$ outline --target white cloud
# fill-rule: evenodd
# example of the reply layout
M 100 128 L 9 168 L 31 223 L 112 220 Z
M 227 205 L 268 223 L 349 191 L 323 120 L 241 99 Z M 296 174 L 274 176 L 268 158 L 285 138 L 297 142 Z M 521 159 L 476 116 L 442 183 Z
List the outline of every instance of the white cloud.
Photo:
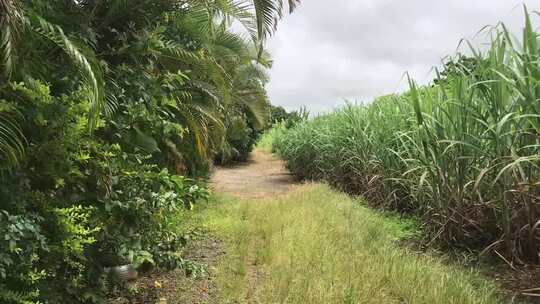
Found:
M 410 0 L 406 1 L 376 0 L 304 0 L 297 11 L 283 20 L 268 46 L 275 60 L 268 89 L 272 102 L 292 110 L 304 105 L 312 112 L 326 111 L 344 103 L 344 98 L 366 102 L 377 96 L 398 91 L 404 87 L 404 73 L 409 72 L 418 82 L 428 82 L 432 77 L 431 69 L 439 64 L 443 57 L 454 54 L 461 38 L 483 42 L 481 38 L 475 38 L 475 34 L 486 25 L 493 25 L 501 20 L 518 33 L 523 24 L 522 1 L 506 0 L 452 0 L 446 1 Z M 524 1 L 530 10 L 540 10 L 540 4 L 537 0 Z

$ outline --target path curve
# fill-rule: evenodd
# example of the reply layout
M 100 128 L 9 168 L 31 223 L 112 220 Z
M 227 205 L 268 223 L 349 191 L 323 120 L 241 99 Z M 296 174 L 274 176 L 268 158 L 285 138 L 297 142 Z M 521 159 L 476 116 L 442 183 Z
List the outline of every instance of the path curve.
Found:
M 228 194 L 238 198 L 257 199 L 268 197 L 273 197 L 287 192 L 296 182 L 292 175 L 285 169 L 284 162 L 278 158 L 261 150 L 257 149 L 251 153 L 248 162 L 226 167 L 217 167 L 212 175 L 211 182 L 211 186 L 216 192 Z

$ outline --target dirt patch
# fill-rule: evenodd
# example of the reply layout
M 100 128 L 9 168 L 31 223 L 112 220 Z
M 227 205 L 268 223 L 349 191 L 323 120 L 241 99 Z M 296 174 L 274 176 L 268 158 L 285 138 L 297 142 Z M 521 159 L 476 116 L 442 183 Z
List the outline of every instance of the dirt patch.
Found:
M 491 277 L 504 288 L 505 293 L 512 299 L 513 303 L 540 304 L 540 267 L 531 265 L 515 267 L 511 269 L 505 265 L 499 265 L 487 270 L 487 275 Z
M 217 192 L 231 195 L 239 198 L 256 199 L 275 196 L 287 193 L 295 183 L 294 177 L 285 169 L 283 161 L 274 156 L 259 150 L 255 150 L 251 155 L 248 162 L 228 167 L 218 167 L 213 173 L 211 180 L 211 186 Z
M 143 276 L 129 286 L 118 296 L 110 298 L 109 303 L 116 304 L 182 304 L 186 303 L 199 304 L 219 304 L 219 291 L 215 281 L 215 270 L 218 262 L 225 253 L 221 241 L 207 237 L 205 239 L 194 241 L 186 248 L 185 259 L 199 263 L 205 266 L 206 274 L 201 276 L 195 277 L 186 274 L 183 269 L 179 269 L 169 272 L 154 272 Z

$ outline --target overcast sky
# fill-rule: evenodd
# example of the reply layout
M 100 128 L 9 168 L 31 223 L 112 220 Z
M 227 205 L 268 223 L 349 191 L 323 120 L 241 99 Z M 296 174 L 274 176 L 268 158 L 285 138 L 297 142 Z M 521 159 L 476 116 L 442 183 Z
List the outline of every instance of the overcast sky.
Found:
M 521 5 L 525 2 L 531 11 L 540 9 L 540 0 L 521 1 L 507 0 L 452 0 L 440 1 L 418 0 L 303 0 L 301 6 L 291 15 L 286 17 L 279 25 L 277 32 L 267 44 L 275 62 L 271 71 L 271 81 L 267 87 L 272 103 L 293 110 L 305 105 L 311 113 L 324 112 L 343 104 L 344 98 L 354 102 L 368 102 L 377 96 L 397 92 L 405 87 L 404 73 L 408 72 L 421 84 L 432 79 L 433 67 L 439 65 L 444 56 L 455 54 L 460 40 L 464 38 L 480 43 L 482 39 L 474 36 L 485 26 L 503 21 L 517 33 L 523 25 L 523 13 Z M 534 15 L 535 25 L 540 25 L 540 17 Z

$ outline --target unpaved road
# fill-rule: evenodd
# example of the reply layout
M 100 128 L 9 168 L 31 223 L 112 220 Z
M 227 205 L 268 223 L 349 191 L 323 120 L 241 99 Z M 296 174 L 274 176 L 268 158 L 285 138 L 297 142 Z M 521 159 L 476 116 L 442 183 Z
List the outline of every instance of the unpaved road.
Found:
M 276 196 L 287 192 L 295 183 L 295 181 L 291 174 L 285 169 L 283 161 L 274 156 L 260 150 L 256 150 L 251 153 L 249 161 L 247 162 L 228 167 L 217 167 L 213 173 L 211 180 L 212 188 L 217 192 L 231 195 L 238 198 L 257 199 Z
M 209 235 L 193 242 L 185 249 L 184 256 L 189 260 L 205 265 L 209 273 L 207 277 L 200 279 L 187 277 L 181 268 L 171 272 L 159 272 L 150 274 L 138 280 L 135 285 L 139 292 L 133 297 L 129 298 L 121 296 L 116 298 L 111 298 L 109 303 L 118 304 L 141 304 L 145 303 L 176 304 L 184 303 L 197 304 L 216 304 L 221 303 L 219 299 L 219 291 L 215 281 L 215 268 L 225 253 L 222 242 Z M 294 179 L 285 168 L 283 161 L 269 154 L 259 150 L 254 150 L 248 162 L 226 167 L 215 167 L 210 184 L 214 191 L 243 199 L 250 199 L 254 200 L 273 197 L 284 194 L 296 183 Z M 250 267 L 249 272 L 249 278 L 248 283 L 254 287 L 262 275 L 256 267 Z

